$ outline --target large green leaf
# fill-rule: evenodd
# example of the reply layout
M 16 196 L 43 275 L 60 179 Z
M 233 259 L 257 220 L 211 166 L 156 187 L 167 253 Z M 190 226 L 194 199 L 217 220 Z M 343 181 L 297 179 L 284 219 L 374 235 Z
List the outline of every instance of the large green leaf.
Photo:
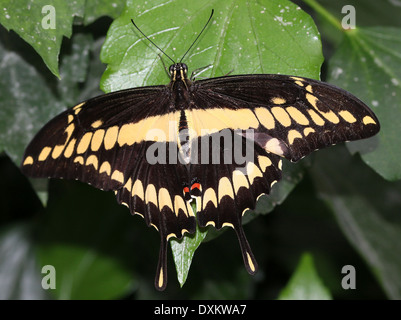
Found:
M 58 57 L 63 36 L 70 37 L 72 33 L 73 16 L 83 16 L 83 12 L 85 1 L 83 0 L 74 1 L 54 0 L 24 0 L 20 1 L 0 0 L 0 23 L 9 30 L 13 30 L 22 38 L 34 48 L 54 75 L 59 76 L 58 63 Z
M 39 59 L 28 56 L 33 53 L 31 49 L 17 37 L 1 28 L 0 54 L 2 73 L 10 76 L 0 78 L 0 99 L 1 103 L 0 114 L 0 151 L 5 151 L 15 163 L 19 165 L 25 148 L 34 135 L 47 121 L 66 108 L 70 104 L 75 104 L 77 99 L 81 96 L 78 89 L 79 83 L 84 81 L 87 73 L 89 60 L 89 50 L 92 44 L 92 39 L 90 35 L 79 34 L 75 36 L 71 45 L 71 51 L 63 57 L 63 62 L 60 71 L 64 79 L 56 83 L 49 80 L 48 71 L 36 66 Z
M 109 16 L 113 18 L 117 18 L 121 13 L 125 5 L 125 0 L 112 1 L 108 0 L 91 0 L 85 2 L 85 9 L 84 24 L 90 24 L 98 18 L 104 16 Z
M 327 150 L 322 150 L 316 156 L 315 165 L 310 169 L 320 195 L 331 207 L 343 232 L 350 242 L 362 255 L 382 285 L 389 298 L 401 299 L 401 255 L 401 221 L 399 214 L 401 187 L 401 182 L 394 183 L 386 182 L 367 167 L 356 157 L 351 157 L 342 146 L 336 149 L 335 157 Z M 358 278 L 358 266 L 355 266 L 356 270 Z
M 163 65 L 159 58 L 160 52 L 133 27 L 130 20 L 132 18 L 142 31 L 175 61 L 180 60 L 208 19 L 213 8 L 215 12 L 212 22 L 184 60 L 192 70 L 210 65 L 201 76 L 212 77 L 226 74 L 269 73 L 293 74 L 315 78 L 319 78 L 320 67 L 322 60 L 320 38 L 312 19 L 298 7 L 286 0 L 251 2 L 223 1 L 212 1 L 207 4 L 184 0 L 178 1 L 154 1 L 135 7 L 133 1 L 127 1 L 126 8 L 120 17 L 113 22 L 102 50 L 101 58 L 108 66 L 101 83 L 103 89 L 107 92 L 138 86 L 163 84 L 168 81 Z M 179 280 L 182 285 L 186 278 L 193 255 L 204 235 L 185 239 L 180 242 L 173 242 L 173 248 Z M 279 192 L 275 199 L 283 200 L 297 182 L 295 177 L 292 182 Z M 266 201 L 265 208 L 259 211 L 266 212 L 274 207 L 273 202 Z M 165 56 L 161 56 L 168 63 L 172 63 Z M 299 177 L 299 170 L 293 176 Z
M 361 152 L 365 162 L 387 179 L 394 180 L 401 178 L 401 149 L 397 147 L 401 133 L 401 129 L 397 120 L 401 115 L 401 29 L 386 27 L 373 27 L 371 28 L 358 28 L 345 34 L 344 39 L 339 48 L 329 62 L 329 74 L 328 81 L 343 87 L 353 93 L 368 104 L 376 114 L 381 124 L 381 131 L 379 135 L 366 141 L 359 141 L 348 144 L 349 149 L 353 152 Z
M 254 73 L 282 73 L 318 78 L 322 61 L 320 37 L 312 19 L 304 12 L 287 0 L 250 2 L 224 1 L 195 2 L 188 0 L 166 1 L 149 1 L 139 5 L 133 0 L 127 2 L 126 8 L 120 17 L 114 21 L 110 29 L 101 54 L 101 60 L 109 65 L 102 79 L 102 87 L 106 92 L 138 86 L 162 84 L 169 81 L 159 57 L 161 53 L 135 29 L 130 20 L 134 19 L 143 32 L 148 36 L 175 61 L 180 60 L 206 22 L 213 8 L 216 11 L 213 20 L 197 43 L 184 59 L 191 70 L 211 65 L 207 71 L 202 73 L 202 77 L 220 76 L 229 73 L 233 74 Z M 168 64 L 172 63 L 166 57 L 161 56 Z

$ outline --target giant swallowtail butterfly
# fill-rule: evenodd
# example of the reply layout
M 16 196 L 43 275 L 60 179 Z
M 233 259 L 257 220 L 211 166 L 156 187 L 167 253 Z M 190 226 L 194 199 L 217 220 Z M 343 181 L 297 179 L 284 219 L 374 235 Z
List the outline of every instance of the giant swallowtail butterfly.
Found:
M 103 190 L 113 190 L 119 203 L 127 206 L 132 214 L 138 214 L 144 218 L 147 225 L 155 228 L 160 232 L 161 242 L 155 284 L 157 289 L 164 290 L 167 283 L 167 245 L 170 238 L 182 238 L 185 233 L 194 233 L 196 221 L 201 227 L 212 226 L 218 229 L 228 226 L 234 229 L 238 237 L 247 272 L 254 274 L 257 270 L 257 264 L 244 233 L 241 220 L 246 210 L 253 209 L 258 198 L 270 192 L 272 185 L 281 179 L 281 158 L 297 161 L 315 150 L 341 142 L 371 137 L 379 131 L 379 120 L 366 105 L 350 93 L 327 83 L 295 76 L 265 74 L 235 75 L 194 81 L 188 78 L 188 67 L 183 63 L 175 63 L 169 67 L 170 81 L 168 85 L 141 87 L 109 93 L 78 104 L 55 117 L 41 129 L 26 149 L 22 162 L 22 170 L 27 176 L 76 179 Z M 190 202 L 195 197 L 197 204 L 197 217 L 192 211 Z

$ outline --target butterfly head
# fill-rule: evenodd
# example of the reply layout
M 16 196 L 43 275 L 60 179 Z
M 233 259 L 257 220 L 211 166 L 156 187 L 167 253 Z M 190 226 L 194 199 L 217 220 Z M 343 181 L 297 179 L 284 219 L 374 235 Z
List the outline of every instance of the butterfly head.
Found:
M 172 65 L 169 68 L 170 77 L 172 82 L 180 81 L 184 81 L 188 79 L 187 73 L 188 69 L 187 65 L 183 63 L 176 63 Z

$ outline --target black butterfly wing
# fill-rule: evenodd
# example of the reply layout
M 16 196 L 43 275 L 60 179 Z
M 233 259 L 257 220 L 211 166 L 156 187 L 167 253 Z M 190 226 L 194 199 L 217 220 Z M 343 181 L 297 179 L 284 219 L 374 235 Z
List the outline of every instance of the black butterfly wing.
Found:
M 229 130 L 224 130 L 220 132 L 204 136 L 203 139 L 208 141 L 209 148 L 201 147 L 199 151 L 198 164 L 191 164 L 190 173 L 195 185 L 199 184 L 202 189 L 197 202 L 198 218 L 199 225 L 203 227 L 211 225 L 219 230 L 224 227 L 230 227 L 234 229 L 237 235 L 246 268 L 251 275 L 257 271 L 257 263 L 246 238 L 242 225 L 242 217 L 248 209 L 254 209 L 257 199 L 264 194 L 269 194 L 271 188 L 281 177 L 281 157 L 266 151 L 253 141 L 245 138 L 242 134 Z M 216 141 L 226 139 L 220 148 L 216 148 Z M 206 151 L 206 156 L 202 155 Z
M 147 140 L 145 134 L 141 131 L 155 124 L 158 115 L 163 113 L 168 102 L 164 86 L 146 88 L 125 90 L 104 95 L 91 99 L 65 111 L 47 123 L 32 140 L 25 152 L 22 164 L 22 169 L 25 174 L 34 177 L 48 177 L 77 179 L 91 184 L 98 188 L 105 190 L 114 190 L 125 182 L 121 177 L 120 171 L 127 178 L 130 172 L 122 172 L 132 168 L 130 164 L 138 161 L 144 151 L 140 143 Z M 130 137 L 128 130 L 124 130 L 122 124 L 128 124 L 136 125 L 137 129 Z M 144 119 L 150 119 L 148 123 L 140 122 Z M 154 104 L 159 108 L 153 108 Z
M 153 226 L 161 233 L 161 246 L 155 286 L 160 290 L 165 288 L 167 281 L 166 262 L 167 240 L 173 236 L 179 238 L 186 232 L 193 233 L 195 229 L 195 218 L 183 195 L 182 184 L 188 180 L 188 172 L 182 165 L 152 163 L 154 154 L 148 154 L 154 145 L 167 150 L 167 159 L 169 150 L 178 150 L 174 125 L 178 128 L 179 113 L 171 111 L 170 89 L 166 86 L 156 86 L 121 91 L 100 96 L 82 103 L 60 114 L 43 127 L 30 143 L 25 152 L 21 167 L 24 174 L 33 177 L 42 177 L 76 179 L 90 184 L 103 190 L 113 190 L 116 194 L 118 202 L 127 206 L 133 214 L 139 214 L 144 218 L 148 226 Z
M 345 141 L 367 138 L 377 133 L 381 127 L 374 113 L 362 102 L 344 90 L 322 82 L 310 79 L 280 75 L 244 75 L 209 79 L 195 82 L 190 89 L 194 103 L 191 109 L 186 112 L 194 136 L 211 138 L 228 129 L 232 137 L 241 136 L 245 145 L 250 141 L 255 145 L 251 157 L 245 165 L 234 160 L 235 142 L 231 157 L 233 162 L 229 164 L 223 159 L 228 145 L 209 153 L 219 155 L 221 161 L 215 165 L 210 158 L 208 164 L 191 165 L 190 178 L 195 179 L 201 184 L 202 190 L 198 204 L 198 219 L 200 226 L 211 225 L 219 229 L 227 225 L 235 229 L 239 240 L 245 265 L 249 273 L 254 273 L 257 265 L 243 231 L 241 221 L 243 213 L 248 209 L 253 209 L 257 198 L 270 192 L 271 186 L 281 178 L 281 156 L 295 162 L 315 150 Z
M 351 94 L 344 90 L 320 81 L 305 78 L 281 75 L 240 75 L 202 80 L 195 83 L 193 87 L 193 92 L 200 103 L 195 106 L 193 112 L 193 117 L 203 118 L 203 130 L 207 129 L 208 123 L 223 127 L 227 124 L 231 129 L 242 129 L 251 128 L 255 130 L 255 141 L 267 150 L 293 161 L 298 160 L 315 150 L 341 142 L 367 138 L 377 133 L 380 128 L 379 121 L 371 110 L 361 101 Z M 221 112 L 218 108 L 222 108 L 228 121 L 213 122 L 207 119 L 208 115 L 212 115 L 213 107 L 217 118 Z M 206 104 L 207 113 L 203 109 Z

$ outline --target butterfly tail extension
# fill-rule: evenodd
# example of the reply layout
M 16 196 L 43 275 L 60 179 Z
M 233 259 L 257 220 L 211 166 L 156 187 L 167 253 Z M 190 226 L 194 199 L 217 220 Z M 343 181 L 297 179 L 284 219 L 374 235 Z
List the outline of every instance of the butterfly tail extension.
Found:
M 167 238 L 163 235 L 161 235 L 161 242 L 159 252 L 159 258 L 156 272 L 155 281 L 155 288 L 160 291 L 164 291 L 167 285 L 167 246 L 168 242 Z
M 244 263 L 246 269 L 249 274 L 253 275 L 257 272 L 258 268 L 258 265 L 256 260 L 252 252 L 251 248 L 245 235 L 245 233 L 243 229 L 242 224 L 240 224 L 234 228 L 238 238 L 241 250 Z

